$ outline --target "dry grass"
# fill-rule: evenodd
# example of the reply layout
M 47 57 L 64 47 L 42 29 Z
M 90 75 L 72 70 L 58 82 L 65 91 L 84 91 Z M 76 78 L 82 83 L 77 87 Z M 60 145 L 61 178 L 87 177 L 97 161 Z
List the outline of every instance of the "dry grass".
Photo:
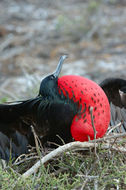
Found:
M 1 175 L 0 180 L 0 185 L 1 189 L 62 189 L 92 189 L 96 190 L 103 189 L 126 189 L 126 147 L 125 149 L 126 138 L 119 137 L 121 138 L 110 138 L 96 142 L 97 157 L 94 150 L 93 146 L 84 147 L 74 146 L 74 148 L 69 147 L 66 151 L 62 151 L 56 156 L 51 158 L 42 164 L 40 161 L 40 166 L 37 171 L 25 179 L 26 178 L 22 178 L 22 174 L 25 172 L 39 160 L 40 160 L 40 151 L 38 156 L 38 149 L 36 153 L 32 150 L 32 153 L 31 153 L 22 159 L 21 158 L 13 164 L 10 162 L 8 166 L 3 169 L 1 166 L 0 171 Z M 55 150 L 44 149 L 46 150 L 42 150 L 42 156 L 44 159 L 44 154 L 48 155 Z M 91 143 L 94 144 L 94 142 Z

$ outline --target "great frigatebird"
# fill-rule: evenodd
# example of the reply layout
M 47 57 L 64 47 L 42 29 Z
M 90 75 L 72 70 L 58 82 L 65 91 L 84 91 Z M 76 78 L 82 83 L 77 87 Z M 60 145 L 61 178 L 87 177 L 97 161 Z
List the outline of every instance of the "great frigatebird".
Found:
M 66 143 L 71 141 L 72 139 L 82 141 L 88 140 L 88 137 L 93 140 L 94 136 L 94 131 L 92 126 L 92 122 L 90 112 L 90 108 L 93 107 L 93 115 L 94 123 L 97 133 L 96 138 L 102 137 L 105 133 L 108 127 L 110 120 L 110 108 L 108 100 L 104 92 L 101 87 L 94 82 L 90 80 L 83 77 L 73 75 L 63 76 L 59 78 L 59 75 L 61 70 L 62 64 L 66 56 L 62 56 L 57 67 L 56 71 L 52 74 L 44 78 L 41 83 L 39 91 L 37 97 L 26 100 L 25 101 L 13 102 L 13 104 L 0 104 L 0 157 L 8 161 L 11 154 L 13 159 L 24 153 L 28 152 L 27 144 L 34 145 L 34 138 L 32 133 L 31 126 L 33 126 L 37 134 L 40 138 L 43 146 L 47 141 L 54 142 L 61 145 L 61 138 Z

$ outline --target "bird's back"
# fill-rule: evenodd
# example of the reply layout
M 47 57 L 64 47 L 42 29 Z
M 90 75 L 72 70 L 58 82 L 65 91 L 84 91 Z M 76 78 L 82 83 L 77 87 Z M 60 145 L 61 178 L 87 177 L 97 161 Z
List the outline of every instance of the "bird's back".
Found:
M 111 111 L 111 120 L 110 124 L 113 126 L 118 124 L 118 123 L 122 122 L 122 123 L 121 127 L 117 127 L 115 131 L 118 132 L 125 132 L 126 130 L 126 107 L 120 95 L 119 91 L 125 87 L 126 87 L 126 80 L 118 78 L 108 78 L 106 79 L 100 83 L 101 88 L 103 89 L 107 96 L 110 103 Z

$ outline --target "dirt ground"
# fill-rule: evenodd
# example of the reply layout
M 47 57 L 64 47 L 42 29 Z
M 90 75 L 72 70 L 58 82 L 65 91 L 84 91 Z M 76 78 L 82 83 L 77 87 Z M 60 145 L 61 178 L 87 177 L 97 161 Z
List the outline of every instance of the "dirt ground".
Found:
M 60 56 L 63 54 L 68 54 L 69 58 L 64 63 L 62 71 L 62 75 L 75 74 L 84 76 L 90 78 L 98 83 L 107 77 L 117 77 L 115 76 L 126 78 L 126 68 L 126 0 L 68 0 L 64 1 L 60 0 L 11 0 L 2 0 L 0 3 L 0 87 L 0 98 L 6 97 L 7 99 L 15 99 L 33 97 L 38 89 L 39 81 L 47 74 L 55 70 L 57 64 Z

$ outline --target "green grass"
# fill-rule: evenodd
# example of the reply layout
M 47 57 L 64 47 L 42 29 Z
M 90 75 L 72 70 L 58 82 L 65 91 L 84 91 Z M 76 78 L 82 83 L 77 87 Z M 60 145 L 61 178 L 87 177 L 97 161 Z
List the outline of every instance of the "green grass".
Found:
M 84 189 L 98 190 L 107 189 L 105 190 L 112 189 L 122 189 L 120 190 L 126 189 L 126 157 L 124 153 L 101 149 L 100 150 L 100 146 L 97 150 L 97 156 L 95 156 L 93 150 L 89 151 L 80 151 L 68 152 L 64 153 L 60 156 L 41 167 L 37 173 L 24 180 L 20 178 L 18 181 L 20 174 L 26 171 L 35 161 L 26 161 L 18 166 L 10 166 L 5 169 L 0 168 L 0 189 L 4 190 L 9 189 L 21 190 L 26 189 L 45 189 L 50 190 L 55 189 L 59 190 Z

